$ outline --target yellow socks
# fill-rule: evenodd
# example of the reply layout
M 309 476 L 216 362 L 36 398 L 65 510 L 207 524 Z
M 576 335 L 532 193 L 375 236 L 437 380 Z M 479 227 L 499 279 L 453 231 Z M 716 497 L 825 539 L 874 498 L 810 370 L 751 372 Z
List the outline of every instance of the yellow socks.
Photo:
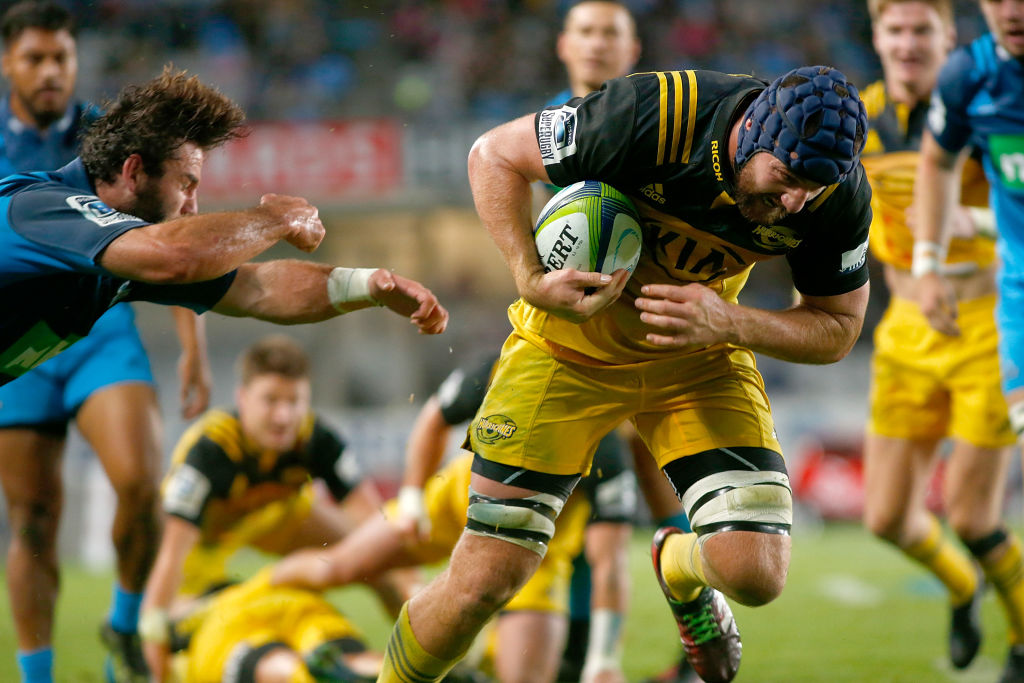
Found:
M 904 549 L 904 553 L 921 563 L 945 585 L 949 592 L 953 606 L 963 605 L 968 602 L 978 587 L 978 577 L 971 559 L 946 537 L 938 520 L 930 516 L 931 528 L 924 539 Z
M 413 634 L 408 614 L 408 602 L 403 607 L 386 646 L 384 659 L 377 683 L 433 683 L 440 680 L 456 663 L 458 659 L 448 661 L 440 659 L 426 652 L 418 642 Z
M 684 534 L 673 534 L 667 537 L 663 545 L 661 555 L 661 568 L 663 577 L 673 597 L 682 602 L 688 602 L 695 599 L 707 584 L 703 569 L 697 534 L 692 532 Z
M 1006 534 L 1005 550 L 987 553 L 983 559 L 979 558 L 986 577 L 995 589 L 1007 615 L 1011 644 L 1024 644 L 1024 559 L 1020 540 L 1014 534 Z

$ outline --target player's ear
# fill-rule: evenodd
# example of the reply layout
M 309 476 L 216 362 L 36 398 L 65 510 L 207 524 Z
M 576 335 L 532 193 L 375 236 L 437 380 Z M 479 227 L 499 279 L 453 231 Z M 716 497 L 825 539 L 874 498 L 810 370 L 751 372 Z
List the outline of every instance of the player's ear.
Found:
M 138 153 L 133 153 L 126 158 L 122 166 L 122 170 L 121 174 L 129 190 L 134 192 L 140 182 L 141 175 L 145 173 L 143 161 Z

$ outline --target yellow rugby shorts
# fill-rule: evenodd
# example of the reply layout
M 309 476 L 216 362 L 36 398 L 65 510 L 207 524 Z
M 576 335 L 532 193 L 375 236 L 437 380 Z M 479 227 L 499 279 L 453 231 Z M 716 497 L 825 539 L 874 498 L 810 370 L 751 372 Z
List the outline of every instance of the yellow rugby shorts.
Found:
M 486 459 L 514 467 L 561 475 L 589 472 L 593 452 L 601 438 L 628 418 L 632 420 L 660 467 L 681 457 L 721 447 L 761 447 L 781 453 L 761 375 L 756 368 L 753 353 L 746 349 L 722 345 L 681 356 L 621 365 L 608 365 L 560 359 L 513 333 L 506 342 L 485 400 L 469 428 L 466 446 Z
M 997 331 L 994 316 L 995 295 L 960 302 L 958 309 L 959 337 L 948 337 L 931 328 L 916 302 L 894 298 L 875 331 L 869 431 L 880 436 L 919 440 L 953 437 L 981 447 L 996 447 L 1013 444 L 1014 437 L 1009 427 L 1006 404 L 1000 386 Z

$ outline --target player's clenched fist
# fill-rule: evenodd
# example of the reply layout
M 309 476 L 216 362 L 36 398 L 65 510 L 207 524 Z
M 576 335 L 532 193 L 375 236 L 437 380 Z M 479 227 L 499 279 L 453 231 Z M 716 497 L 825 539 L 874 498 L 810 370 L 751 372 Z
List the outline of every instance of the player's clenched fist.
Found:
M 284 226 L 285 231 L 283 237 L 288 242 L 302 251 L 311 252 L 317 248 L 325 235 L 325 229 L 319 217 L 318 209 L 303 198 L 283 195 L 268 194 L 261 196 L 261 207 L 271 212 Z
M 445 330 L 448 319 L 448 311 L 442 307 L 433 293 L 419 282 L 402 277 L 384 269 L 378 269 L 369 276 L 369 293 L 373 300 L 395 312 L 410 318 L 411 322 L 416 325 L 422 334 L 439 334 Z

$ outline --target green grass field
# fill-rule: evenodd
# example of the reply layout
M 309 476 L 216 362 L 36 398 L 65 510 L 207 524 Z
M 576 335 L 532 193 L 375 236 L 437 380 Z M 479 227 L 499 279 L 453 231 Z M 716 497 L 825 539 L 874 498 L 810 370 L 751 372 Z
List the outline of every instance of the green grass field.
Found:
M 990 682 L 996 680 L 1005 655 L 1005 625 L 997 600 L 989 593 L 983 607 L 986 639 L 978 659 L 967 672 L 953 672 L 946 662 L 945 644 L 948 610 L 940 587 L 901 555 L 871 538 L 856 525 L 829 525 L 822 534 L 797 529 L 788 586 L 782 597 L 771 605 L 756 609 L 734 607 L 744 643 L 743 663 L 736 681 L 752 683 L 845 682 L 857 683 Z M 97 626 L 108 605 L 111 577 L 65 567 L 57 628 L 57 679 L 63 683 L 101 682 L 102 651 L 97 641 Z M 673 662 L 678 650 L 674 625 L 653 578 L 648 554 L 649 531 L 637 531 L 631 550 L 633 577 L 633 606 L 628 620 L 625 662 L 629 679 L 639 681 Z M 373 597 L 358 587 L 332 593 L 332 599 L 361 625 L 371 646 L 381 648 L 389 628 Z M 13 658 L 14 642 L 6 590 L 0 598 L 0 682 L 18 680 Z

